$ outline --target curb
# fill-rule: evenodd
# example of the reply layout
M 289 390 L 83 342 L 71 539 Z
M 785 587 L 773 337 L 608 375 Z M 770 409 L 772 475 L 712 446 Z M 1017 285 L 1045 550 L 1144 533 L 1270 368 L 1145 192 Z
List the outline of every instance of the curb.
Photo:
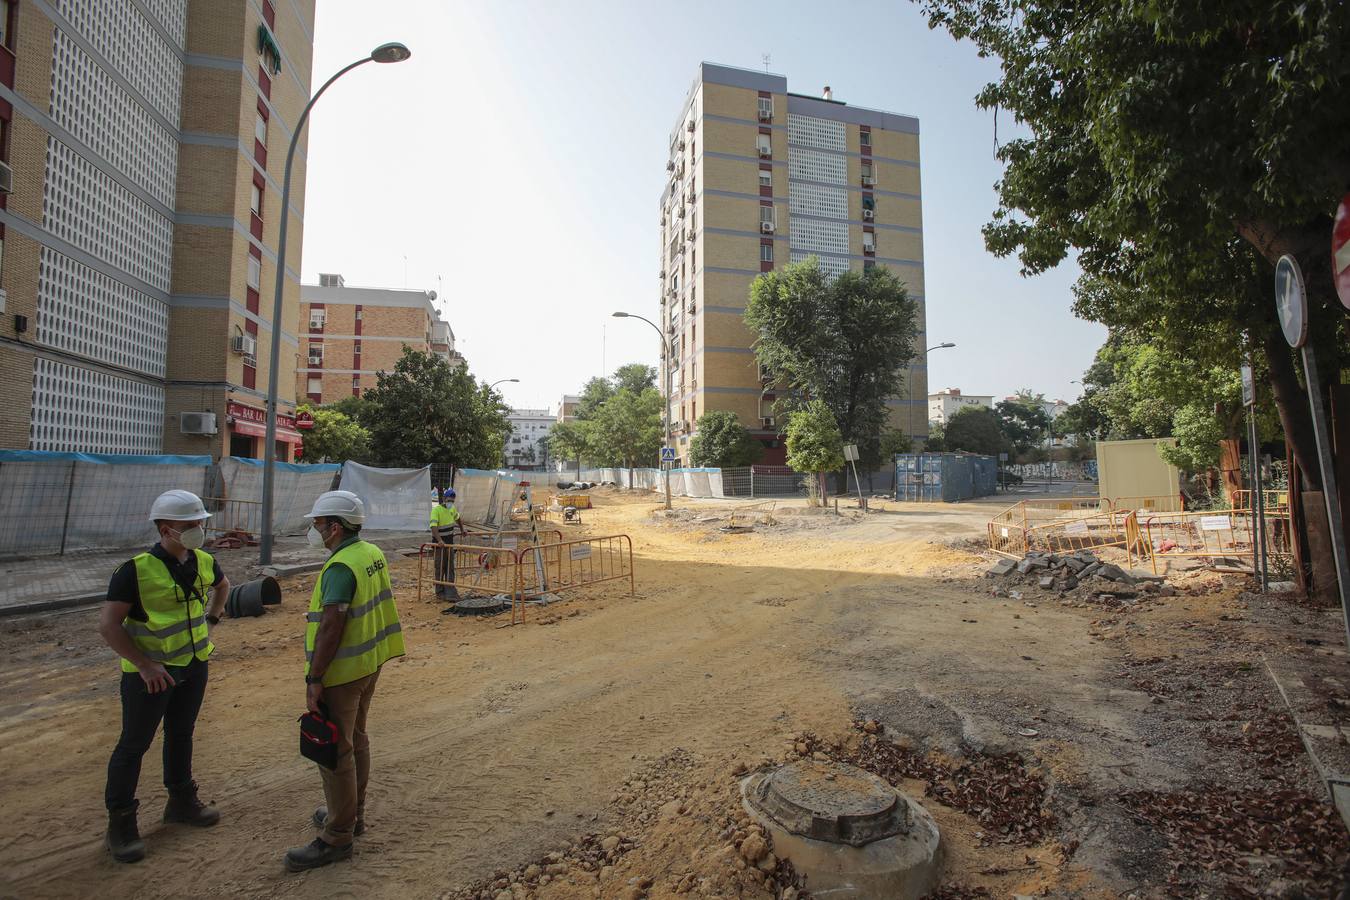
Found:
M 0 618 L 49 612 L 96 604 L 104 599 L 106 595 L 103 591 L 98 593 L 68 596 L 55 599 L 0 607 Z

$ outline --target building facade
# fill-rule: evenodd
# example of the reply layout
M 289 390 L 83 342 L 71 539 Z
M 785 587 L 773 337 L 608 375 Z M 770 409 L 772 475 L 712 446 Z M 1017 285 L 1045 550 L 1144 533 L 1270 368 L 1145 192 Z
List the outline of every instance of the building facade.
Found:
M 507 439 L 504 451 L 505 464 L 509 467 L 521 468 L 542 467 L 546 464 L 546 449 L 540 445 L 540 439 L 546 437 L 559 419 L 548 408 L 540 409 L 512 409 L 507 417 L 512 430 Z
M 560 423 L 564 423 L 574 421 L 576 417 L 576 412 L 580 404 L 581 399 L 580 395 L 567 395 L 563 395 L 559 404 L 556 421 Z
M 154 1 L 10 0 L 0 3 L 0 156 L 12 191 L 0 195 L 0 290 L 0 447 L 61 451 L 261 455 L 269 342 L 285 147 L 310 91 L 315 0 L 158 0 Z M 302 137 L 294 172 L 280 362 L 279 459 L 292 459 L 301 438 L 294 428 L 294 376 L 306 147 Z
M 782 462 L 781 424 L 773 420 L 773 378 L 759 371 L 743 314 L 753 279 L 763 272 L 816 255 L 827 274 L 884 266 L 896 272 L 919 304 L 920 348 L 924 347 L 924 287 L 918 120 L 913 117 L 849 106 L 832 98 L 789 93 L 783 76 L 702 63 L 670 135 L 667 180 L 660 202 L 660 322 L 669 341 L 670 407 L 677 449 L 686 461 L 696 419 L 709 410 L 731 410 L 766 447 L 765 462 Z M 920 438 L 926 437 L 927 357 L 920 351 L 905 374 L 904 396 L 890 400 L 892 425 Z
M 984 407 L 992 410 L 994 406 L 994 399 L 992 395 L 964 395 L 959 388 L 949 388 L 928 395 L 928 420 L 930 424 L 946 424 L 959 410 L 969 407 Z
M 435 291 L 348 287 L 340 274 L 321 274 L 319 284 L 304 284 L 301 289 L 300 320 L 303 336 L 303 355 L 296 368 L 295 392 L 315 404 L 329 403 L 351 396 L 359 396 L 376 385 L 378 372 L 393 370 L 405 346 L 424 353 L 433 353 L 455 366 L 464 366 L 464 359 L 455 349 L 455 334 L 434 307 Z

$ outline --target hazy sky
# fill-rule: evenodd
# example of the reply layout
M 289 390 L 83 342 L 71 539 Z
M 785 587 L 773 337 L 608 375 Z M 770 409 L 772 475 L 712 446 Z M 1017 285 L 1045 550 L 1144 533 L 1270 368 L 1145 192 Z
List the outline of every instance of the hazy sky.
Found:
M 1078 271 L 1071 265 L 1030 281 L 1018 276 L 1016 260 L 996 260 L 984 250 L 980 229 L 995 206 L 994 117 L 976 109 L 972 98 L 997 68 L 943 32 L 930 30 L 910 3 L 785 3 L 768 8 L 749 2 L 586 2 L 415 0 L 318 0 L 314 84 L 384 40 L 402 40 L 414 52 L 410 61 L 390 66 L 367 65 L 338 81 L 315 108 L 311 122 L 303 277 L 339 271 L 351 285 L 434 288 L 473 373 L 483 379 L 520 378 L 502 387 L 513 406 L 549 407 L 591 377 L 630 361 L 657 362 L 660 347 L 654 331 L 639 322 L 608 317 L 616 308 L 656 317 L 659 261 L 658 200 L 664 182 L 668 135 L 700 61 L 762 69 L 764 53 L 795 93 L 816 94 L 827 83 L 846 102 L 920 117 L 928 332 L 931 344 L 952 340 L 958 347 L 930 355 L 930 391 L 953 385 L 968 393 L 1004 395 L 1025 386 L 1071 401 L 1105 329 L 1071 317 L 1069 288 Z M 998 121 L 1001 140 L 1013 133 L 1006 113 Z

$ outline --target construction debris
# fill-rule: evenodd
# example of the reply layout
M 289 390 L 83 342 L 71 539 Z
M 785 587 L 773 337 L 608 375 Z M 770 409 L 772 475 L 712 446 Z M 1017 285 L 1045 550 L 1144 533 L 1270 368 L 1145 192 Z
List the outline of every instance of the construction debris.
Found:
M 1042 591 L 1062 594 L 1076 592 L 1084 598 L 1114 605 L 1119 601 L 1134 600 L 1141 593 L 1175 597 L 1177 591 L 1166 583 L 1163 577 L 1129 571 L 1100 559 L 1092 551 L 1083 550 L 1063 555 L 1030 550 L 1021 560 L 999 559 L 985 574 L 986 578 L 1008 583 L 1035 585 Z M 990 591 L 995 595 L 1021 599 L 1021 594 L 1001 586 Z

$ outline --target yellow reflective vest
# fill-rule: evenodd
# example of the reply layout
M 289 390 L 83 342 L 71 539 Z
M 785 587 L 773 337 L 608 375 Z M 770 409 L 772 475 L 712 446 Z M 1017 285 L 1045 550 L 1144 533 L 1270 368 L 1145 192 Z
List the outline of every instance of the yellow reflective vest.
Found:
M 173 578 L 165 562 L 146 551 L 133 558 L 138 584 L 139 600 L 148 620 L 143 623 L 127 617 L 122 625 L 138 648 L 152 660 L 166 666 L 186 666 L 195 658 L 206 661 L 213 650 L 205 617 L 205 603 L 214 573 L 214 561 L 210 554 L 200 549 L 193 551 L 197 558 L 197 577 L 189 596 Z M 136 666 L 123 657 L 121 664 L 122 670 L 129 673 L 137 671 Z
M 460 517 L 457 508 L 447 507 L 441 503 L 433 504 L 430 516 L 429 526 L 433 529 L 452 526 L 457 523 Z
M 312 662 L 316 637 L 322 616 L 322 591 L 323 573 L 334 564 L 346 565 L 355 576 L 356 586 L 355 594 L 346 612 L 343 632 L 336 654 L 323 674 L 322 683 L 326 688 L 348 683 L 375 673 L 387 659 L 404 655 L 405 647 L 385 557 L 380 549 L 371 543 L 358 540 L 339 549 L 331 555 L 316 581 L 307 617 L 305 644 L 307 677 Z

